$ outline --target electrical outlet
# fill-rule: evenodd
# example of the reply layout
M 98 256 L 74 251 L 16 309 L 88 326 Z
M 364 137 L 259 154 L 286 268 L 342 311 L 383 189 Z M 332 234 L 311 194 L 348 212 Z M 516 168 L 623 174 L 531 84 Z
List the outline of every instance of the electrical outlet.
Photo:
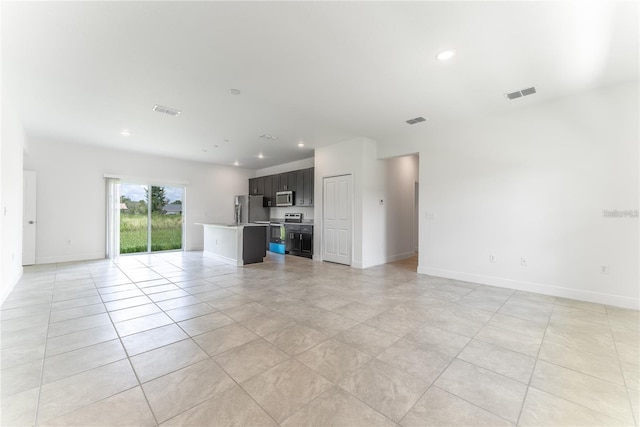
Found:
M 609 274 L 609 265 L 601 265 L 600 268 L 600 273 L 603 274 Z
M 435 219 L 435 213 L 431 211 L 427 211 L 426 213 L 425 211 L 425 219 L 427 220 L 431 220 Z
M 528 266 L 528 259 L 525 257 L 521 257 L 520 264 L 520 265 L 524 267 L 527 266 Z
M 494 254 L 490 254 L 489 257 L 489 261 L 492 262 L 497 262 L 496 256 Z

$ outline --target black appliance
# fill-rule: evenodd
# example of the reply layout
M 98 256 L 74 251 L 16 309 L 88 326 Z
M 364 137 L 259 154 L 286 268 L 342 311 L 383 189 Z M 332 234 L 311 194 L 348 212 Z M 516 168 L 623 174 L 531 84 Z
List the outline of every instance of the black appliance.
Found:
M 286 235 L 286 251 L 290 254 L 310 258 L 312 258 L 313 252 L 313 225 L 302 223 L 302 213 L 287 213 L 285 216 L 285 224 L 284 224 Z

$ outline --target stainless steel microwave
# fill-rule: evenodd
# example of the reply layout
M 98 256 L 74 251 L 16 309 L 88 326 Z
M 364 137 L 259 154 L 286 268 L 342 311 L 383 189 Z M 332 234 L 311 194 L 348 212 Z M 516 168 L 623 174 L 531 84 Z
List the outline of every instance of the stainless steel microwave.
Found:
M 293 206 L 294 204 L 294 192 L 292 191 L 279 191 L 281 192 L 276 192 L 276 206 L 280 207 L 287 206 Z

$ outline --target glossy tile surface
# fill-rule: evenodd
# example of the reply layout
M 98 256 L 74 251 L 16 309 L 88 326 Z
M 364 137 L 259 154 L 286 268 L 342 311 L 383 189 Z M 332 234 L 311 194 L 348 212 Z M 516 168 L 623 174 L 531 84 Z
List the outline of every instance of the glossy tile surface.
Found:
M 115 261 L 103 260 L 28 267 L 0 310 L 1 425 L 110 426 L 204 426 L 369 426 L 520 425 L 524 426 L 607 425 L 639 425 L 640 313 L 632 310 L 416 274 L 416 258 L 363 270 L 270 253 L 265 263 L 236 268 L 204 258 L 198 251 L 121 256 Z

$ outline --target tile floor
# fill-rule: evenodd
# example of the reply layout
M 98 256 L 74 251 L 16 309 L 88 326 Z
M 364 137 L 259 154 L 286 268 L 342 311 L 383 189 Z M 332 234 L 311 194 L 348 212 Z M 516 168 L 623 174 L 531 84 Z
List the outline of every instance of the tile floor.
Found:
M 350 426 L 507 425 L 638 425 L 640 400 L 639 312 L 612 307 L 415 274 L 415 259 L 363 270 L 272 254 L 266 263 L 236 269 L 204 258 L 200 252 L 123 256 L 115 263 L 105 260 L 29 267 L 1 309 L 1 425 L 150 425 Z

